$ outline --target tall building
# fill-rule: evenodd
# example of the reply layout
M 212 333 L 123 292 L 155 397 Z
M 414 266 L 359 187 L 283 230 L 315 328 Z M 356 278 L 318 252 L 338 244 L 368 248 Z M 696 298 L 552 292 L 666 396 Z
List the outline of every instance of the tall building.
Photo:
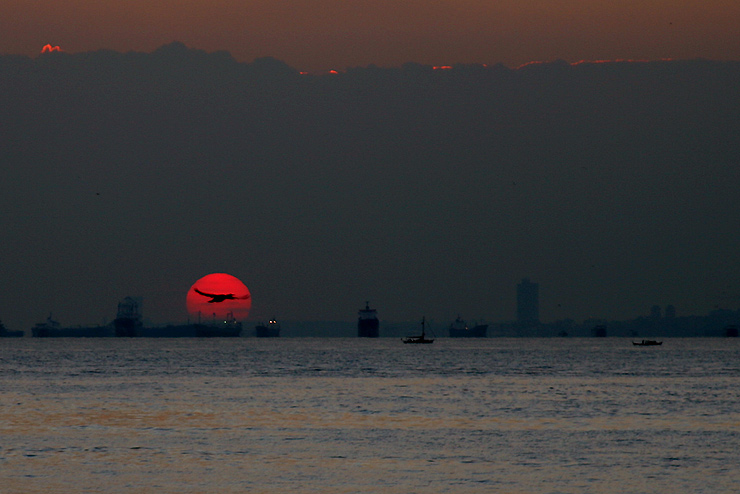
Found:
M 532 283 L 528 278 L 524 278 L 517 286 L 517 322 L 526 324 L 539 323 L 539 287 L 537 283 Z
M 667 305 L 664 312 L 664 316 L 666 319 L 670 319 L 672 320 L 676 318 L 676 311 L 675 306 L 671 305 Z

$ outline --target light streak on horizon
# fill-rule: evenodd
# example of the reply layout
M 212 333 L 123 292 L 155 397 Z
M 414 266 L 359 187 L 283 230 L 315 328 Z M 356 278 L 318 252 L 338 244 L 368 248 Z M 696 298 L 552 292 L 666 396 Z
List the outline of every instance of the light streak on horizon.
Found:
M 587 64 L 599 64 L 622 63 L 643 63 L 660 62 L 673 61 L 673 58 L 662 58 L 660 59 L 608 59 L 588 60 L 584 59 L 574 62 L 566 62 L 571 66 L 575 66 Z M 535 61 L 531 61 L 520 65 L 515 69 L 518 70 L 531 65 L 542 65 L 556 62 L 554 61 L 541 61 L 537 60 Z

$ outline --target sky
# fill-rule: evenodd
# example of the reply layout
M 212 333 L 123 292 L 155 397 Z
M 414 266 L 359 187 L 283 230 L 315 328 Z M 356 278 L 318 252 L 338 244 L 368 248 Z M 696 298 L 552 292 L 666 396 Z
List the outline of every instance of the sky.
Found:
M 0 281 L 6 296 L 0 300 L 0 318 L 10 330 L 28 329 L 51 313 L 65 325 L 100 323 L 114 319 L 116 304 L 126 296 L 142 297 L 144 317 L 153 323 L 184 322 L 188 288 L 211 272 L 239 277 L 251 294 L 250 320 L 352 321 L 368 299 L 384 321 L 452 320 L 459 314 L 469 320 L 514 320 L 516 285 L 525 276 L 540 284 L 541 320 L 625 319 L 649 314 L 651 305 L 675 305 L 679 316 L 740 307 L 740 194 L 740 95 L 740 36 L 730 30 L 739 18 L 735 3 L 507 2 L 70 2 L 45 5 L 10 1 L 0 7 L 0 158 L 3 164 L 0 185 Z M 460 63 L 488 64 L 433 71 L 432 66 Z M 660 60 L 652 62 L 574 63 L 583 60 Z M 45 43 L 61 46 L 63 53 L 39 54 Z M 522 66 L 528 60 L 569 61 Z
M 38 2 L 34 0 L 6 0 L 0 7 L 0 53 L 35 55 L 48 42 L 72 53 L 105 49 L 148 52 L 175 40 L 206 51 L 227 50 L 239 61 L 249 62 L 258 57 L 273 56 L 302 71 L 319 72 L 373 64 L 384 67 L 411 62 L 435 65 L 462 63 L 501 63 L 514 67 L 534 60 L 665 59 L 697 59 L 740 60 L 737 26 L 740 19 L 740 4 L 732 0 L 671 0 L 268 0 L 165 0 L 158 2 L 139 0 L 70 0 L 63 2 Z

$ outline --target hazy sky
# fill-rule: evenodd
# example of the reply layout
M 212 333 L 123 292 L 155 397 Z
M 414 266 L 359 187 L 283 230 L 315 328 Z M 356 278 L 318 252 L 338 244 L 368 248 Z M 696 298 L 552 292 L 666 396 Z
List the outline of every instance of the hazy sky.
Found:
M 241 278 L 252 294 L 252 319 L 351 320 L 368 299 L 386 320 L 412 320 L 421 315 L 449 322 L 457 315 L 499 321 L 515 318 L 515 285 L 525 276 L 541 284 L 541 316 L 546 322 L 565 317 L 623 319 L 649 313 L 651 304 L 676 305 L 679 315 L 704 314 L 716 306 L 736 309 L 740 301 L 740 194 L 740 64 L 736 62 L 681 62 L 530 65 L 520 69 L 463 67 L 443 71 L 411 64 L 401 69 L 356 69 L 340 75 L 305 76 L 273 59 L 243 65 L 228 57 L 171 44 L 149 54 L 105 52 L 0 58 L 0 233 L 1 319 L 12 329 L 26 329 L 52 311 L 65 325 L 112 319 L 117 302 L 126 296 L 143 296 L 145 316 L 157 322 L 184 320 L 186 290 L 207 273 L 224 272 Z
M 6 296 L 0 299 L 0 319 L 11 329 L 28 329 L 51 311 L 66 325 L 114 318 L 116 303 L 126 296 L 143 296 L 145 316 L 156 322 L 183 321 L 187 288 L 208 273 L 223 272 L 239 277 L 252 292 L 252 319 L 351 320 L 368 299 L 387 320 L 412 320 L 422 315 L 450 322 L 456 315 L 497 321 L 515 318 L 515 285 L 525 276 L 540 284 L 542 320 L 598 318 L 624 319 L 648 313 L 651 304 L 676 305 L 679 315 L 704 314 L 716 306 L 736 309 L 740 303 L 740 193 L 740 66 L 736 63 L 711 63 L 696 59 L 740 60 L 740 2 L 570 1 L 366 1 L 94 1 L 41 2 L 6 0 L 0 4 L 0 56 L 0 78 L 0 282 Z M 683 62 L 586 64 L 553 63 L 508 70 L 530 60 L 679 59 Z M 409 61 L 425 64 L 486 63 L 489 68 L 461 67 L 446 71 L 410 64 L 401 69 L 376 69 L 368 65 L 399 67 Z M 322 71 L 367 66 L 335 76 L 300 76 L 297 71 Z M 67 53 L 38 56 L 46 43 L 60 46 Z
M 241 62 L 264 56 L 275 57 L 302 71 L 323 71 L 364 65 L 395 66 L 409 61 L 437 65 L 459 63 L 503 63 L 511 67 L 534 60 L 703 58 L 714 59 L 740 59 L 737 27 L 740 22 L 740 2 L 733 0 L 492 0 L 161 0 L 68 0 L 64 2 L 41 2 L 34 0 L 5 0 L 0 7 L 0 53 L 35 54 L 48 42 L 72 53 L 102 49 L 149 51 L 175 40 L 209 51 L 227 49 Z

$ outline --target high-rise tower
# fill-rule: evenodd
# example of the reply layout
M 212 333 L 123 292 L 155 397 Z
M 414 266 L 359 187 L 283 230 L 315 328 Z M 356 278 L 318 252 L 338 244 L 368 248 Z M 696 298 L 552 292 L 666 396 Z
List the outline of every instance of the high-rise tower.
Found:
M 531 282 L 528 278 L 524 278 L 517 286 L 517 322 L 521 324 L 535 324 L 539 323 L 539 284 Z

